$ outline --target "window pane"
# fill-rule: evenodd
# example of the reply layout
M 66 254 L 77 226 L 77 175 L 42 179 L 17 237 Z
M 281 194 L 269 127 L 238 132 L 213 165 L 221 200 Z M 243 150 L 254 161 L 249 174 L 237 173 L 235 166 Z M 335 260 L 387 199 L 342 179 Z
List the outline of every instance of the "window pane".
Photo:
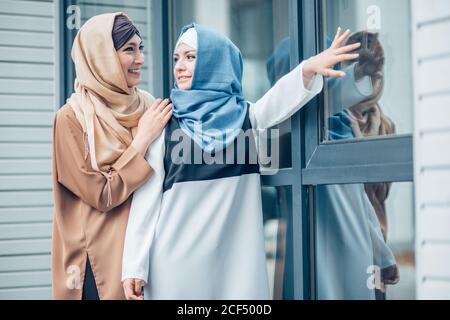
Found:
M 284 75 L 290 71 L 290 48 L 288 12 L 289 0 L 174 0 L 174 30 L 172 46 L 174 46 L 182 27 L 194 21 L 220 32 L 230 38 L 238 47 L 242 53 L 244 61 L 243 90 L 245 99 L 251 102 L 255 102 L 259 99 Z M 280 168 L 286 168 L 291 167 L 291 123 L 289 119 L 287 122 L 279 126 L 280 132 Z
M 125 12 L 133 22 L 141 34 L 144 46 L 145 63 L 142 68 L 140 88 L 153 94 L 152 63 L 151 56 L 148 54 L 152 52 L 151 47 L 152 43 L 149 18 L 150 16 L 151 0 L 145 1 L 123 0 L 105 0 L 94 0 L 87 2 L 80 2 L 81 20 L 82 24 L 92 17 L 99 14 L 115 12 Z
M 287 226 L 288 216 L 292 211 L 292 187 L 263 187 L 262 190 L 265 240 L 267 264 L 270 285 L 272 296 L 275 300 L 279 300 L 283 298 L 283 282 L 285 274 L 286 249 L 287 233 Z
M 325 87 L 325 103 L 323 141 L 333 141 L 347 139 L 355 139 L 398 134 L 411 134 L 413 122 L 413 102 L 410 0 L 391 1 L 385 0 L 322 0 L 322 49 L 329 47 L 339 25 L 343 30 L 350 29 L 352 34 L 345 44 L 361 42 L 360 58 L 353 62 L 346 62 L 338 67 L 346 72 L 346 77 L 342 79 L 328 79 Z
M 354 299 L 358 300 L 387 299 L 415 299 L 415 232 L 413 206 L 413 183 L 378 183 L 374 184 L 334 185 L 316 187 L 316 257 L 317 291 L 319 299 Z

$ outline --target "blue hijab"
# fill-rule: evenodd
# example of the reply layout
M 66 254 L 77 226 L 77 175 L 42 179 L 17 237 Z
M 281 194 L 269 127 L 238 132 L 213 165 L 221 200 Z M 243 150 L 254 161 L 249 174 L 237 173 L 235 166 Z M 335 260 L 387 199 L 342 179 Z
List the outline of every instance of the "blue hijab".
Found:
M 354 137 L 353 131 L 351 125 L 352 121 L 347 111 L 343 111 L 333 116 L 329 117 L 328 122 L 328 137 L 329 141 L 344 140 L 349 139 L 353 139 Z
M 226 37 L 214 31 L 200 25 L 193 23 L 182 28 L 181 35 L 191 28 L 195 28 L 198 36 L 197 40 L 198 44 L 195 69 L 193 77 L 191 90 L 180 90 L 175 82 L 171 95 L 171 100 L 173 104 L 173 114 L 178 120 L 182 129 L 206 152 L 213 153 L 221 151 L 234 141 L 243 125 L 247 111 L 247 104 L 243 97 L 242 88 L 243 62 L 240 50 Z

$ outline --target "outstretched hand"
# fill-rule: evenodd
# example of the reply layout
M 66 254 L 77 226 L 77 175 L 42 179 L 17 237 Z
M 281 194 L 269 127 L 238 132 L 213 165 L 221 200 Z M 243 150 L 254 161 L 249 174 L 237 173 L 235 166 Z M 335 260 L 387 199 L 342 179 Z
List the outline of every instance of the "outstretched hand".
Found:
M 361 46 L 361 43 L 357 43 L 341 47 L 350 34 L 350 30 L 347 30 L 345 33 L 341 34 L 341 28 L 338 29 L 331 47 L 317 55 L 312 57 L 306 61 L 303 70 L 304 84 L 308 85 L 312 78 L 317 74 L 327 77 L 331 77 L 340 78 L 345 77 L 345 72 L 332 69 L 335 65 L 345 61 L 354 60 L 359 58 L 359 54 L 351 54 L 351 52 L 357 49 Z

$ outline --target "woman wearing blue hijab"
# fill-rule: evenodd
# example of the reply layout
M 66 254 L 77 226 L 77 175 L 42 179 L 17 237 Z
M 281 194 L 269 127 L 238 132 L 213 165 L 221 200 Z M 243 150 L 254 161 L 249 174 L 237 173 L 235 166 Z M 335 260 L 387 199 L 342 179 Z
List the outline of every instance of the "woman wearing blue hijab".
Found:
M 288 119 L 323 89 L 323 76 L 342 77 L 344 72 L 333 70 L 334 64 L 347 60 L 356 59 L 358 55 L 347 53 L 358 48 L 358 44 L 339 48 L 349 34 L 338 32 L 331 48 L 304 62 L 284 77 L 256 103 L 245 101 L 242 92 L 243 61 L 240 51 L 228 38 L 201 25 L 193 24 L 183 27 L 174 55 L 176 83 L 171 95 L 174 116 L 159 139 L 150 147 L 147 158 L 156 175 L 134 194 L 124 245 L 122 276 L 125 293 L 128 299 L 267 299 L 271 299 L 266 266 L 263 229 L 260 172 L 259 164 L 251 160 L 257 153 L 258 139 L 254 132 L 262 132 Z M 241 144 L 243 132 L 245 144 Z M 242 159 L 246 161 L 228 161 Z

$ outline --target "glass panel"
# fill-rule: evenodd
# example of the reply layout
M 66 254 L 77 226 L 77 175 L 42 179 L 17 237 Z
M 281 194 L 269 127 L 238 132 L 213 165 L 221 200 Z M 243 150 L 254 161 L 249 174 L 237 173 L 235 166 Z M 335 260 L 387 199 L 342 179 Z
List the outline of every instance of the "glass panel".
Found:
M 146 1 L 126 0 L 93 0 L 86 3 L 82 2 L 77 6 L 80 8 L 82 24 L 95 15 L 106 13 L 122 11 L 128 15 L 135 25 L 141 34 L 144 45 L 145 63 L 142 68 L 141 83 L 140 88 L 151 93 L 153 92 L 153 81 L 152 77 L 153 71 L 151 56 L 147 53 L 152 52 L 151 47 L 152 43 L 149 20 L 150 16 L 151 0 Z
M 283 284 L 285 273 L 287 230 L 288 215 L 292 212 L 292 187 L 262 187 L 264 227 L 267 263 L 269 278 L 269 282 L 273 299 L 278 300 L 283 299 Z
M 290 71 L 290 47 L 288 15 L 289 0 L 174 0 L 174 30 L 172 46 L 174 46 L 182 27 L 194 21 L 222 33 L 228 37 L 238 46 L 242 53 L 244 61 L 243 89 L 245 98 L 249 101 L 254 102 L 261 98 L 281 77 Z M 280 168 L 286 168 L 291 167 L 291 123 L 289 119 L 287 122 L 279 126 L 280 132 Z
M 375 184 L 334 185 L 316 187 L 316 266 L 318 299 L 336 299 L 354 300 L 415 299 L 415 228 L 413 204 L 413 183 L 379 183 Z
M 330 79 L 326 80 L 325 97 L 324 128 L 322 132 L 323 140 L 332 141 L 347 139 L 356 139 L 399 134 L 411 134 L 413 130 L 413 99 L 410 0 L 389 1 L 385 0 L 322 0 L 322 45 L 322 49 L 329 47 L 338 27 L 351 29 L 352 33 L 346 44 L 361 42 L 360 58 L 354 62 L 343 63 L 339 68 L 345 70 L 347 76 L 342 79 Z

